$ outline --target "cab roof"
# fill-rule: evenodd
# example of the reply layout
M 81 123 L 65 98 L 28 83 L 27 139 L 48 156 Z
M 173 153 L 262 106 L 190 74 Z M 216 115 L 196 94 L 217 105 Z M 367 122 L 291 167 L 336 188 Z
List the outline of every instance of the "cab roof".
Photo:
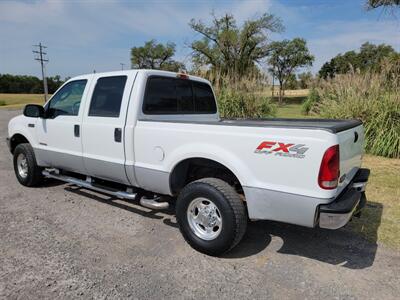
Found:
M 74 79 L 78 79 L 80 77 L 93 75 L 100 76 L 108 76 L 129 75 L 138 72 L 142 73 L 148 76 L 154 75 L 172 77 L 178 77 L 178 75 L 182 74 L 187 75 L 189 80 L 200 81 L 209 84 L 211 83 L 207 80 L 203 78 L 186 73 L 174 72 L 160 70 L 148 69 L 130 69 L 128 70 L 124 70 L 105 72 L 94 73 L 84 74 L 71 78 L 70 80 Z

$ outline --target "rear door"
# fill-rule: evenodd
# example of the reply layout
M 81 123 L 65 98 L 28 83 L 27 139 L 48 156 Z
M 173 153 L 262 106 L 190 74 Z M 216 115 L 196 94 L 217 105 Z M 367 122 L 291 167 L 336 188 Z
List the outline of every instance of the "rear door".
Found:
M 83 156 L 84 164 L 89 175 L 100 178 L 126 184 L 130 184 L 125 171 L 125 159 L 124 134 L 126 121 L 127 109 L 136 72 L 126 72 L 119 75 L 94 75 L 91 96 L 86 106 L 82 126 L 82 134 Z

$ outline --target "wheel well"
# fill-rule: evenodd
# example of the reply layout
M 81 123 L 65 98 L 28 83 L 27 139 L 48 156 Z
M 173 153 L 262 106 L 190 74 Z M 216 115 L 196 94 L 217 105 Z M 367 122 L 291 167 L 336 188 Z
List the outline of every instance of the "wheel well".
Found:
M 10 149 L 11 153 L 14 153 L 15 148 L 20 144 L 23 143 L 29 143 L 29 142 L 23 135 L 19 134 L 16 134 L 12 136 L 10 140 Z
M 203 178 L 211 177 L 218 178 L 226 182 L 234 187 L 238 193 L 243 194 L 243 190 L 240 182 L 233 172 L 225 166 L 215 161 L 209 159 L 201 158 L 191 158 L 182 161 L 174 168 L 170 176 L 170 187 L 173 194 L 178 194 L 181 189 L 189 183 L 196 180 Z

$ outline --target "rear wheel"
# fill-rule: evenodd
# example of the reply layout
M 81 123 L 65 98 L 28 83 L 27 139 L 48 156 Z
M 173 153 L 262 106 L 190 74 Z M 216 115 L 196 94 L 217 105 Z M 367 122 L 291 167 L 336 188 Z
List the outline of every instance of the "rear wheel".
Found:
M 177 220 L 179 224 L 181 232 L 187 242 L 195 249 L 206 254 L 213 255 L 219 255 L 228 251 L 237 245 L 242 238 L 246 230 L 247 224 L 247 216 L 245 207 L 241 199 L 232 186 L 222 180 L 215 178 L 204 178 L 188 184 L 181 192 L 178 198 L 176 209 Z
M 35 155 L 33 149 L 29 143 L 23 143 L 16 146 L 13 156 L 14 169 L 17 179 L 22 185 L 32 187 L 30 186 L 35 186 L 39 184 L 43 179 L 42 170 L 44 169 L 37 165 Z

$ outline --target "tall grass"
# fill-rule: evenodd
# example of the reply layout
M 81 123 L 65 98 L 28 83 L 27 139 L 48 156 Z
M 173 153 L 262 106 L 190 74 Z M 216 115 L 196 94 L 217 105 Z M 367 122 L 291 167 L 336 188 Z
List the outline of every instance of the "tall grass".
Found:
M 223 75 L 217 71 L 212 72 L 209 71 L 205 72 L 199 72 L 197 75 L 204 77 L 212 82 L 216 94 L 220 115 L 224 118 L 262 118 L 276 116 L 276 105 L 272 103 L 270 97 L 265 96 L 264 90 L 267 88 L 267 82 L 265 78 L 259 74 L 250 74 L 244 77 L 238 78 L 237 76 Z
M 273 116 L 275 116 L 276 112 L 276 106 L 272 104 L 269 98 L 255 93 L 237 90 L 230 88 L 223 88 L 217 91 L 217 97 L 220 115 L 224 118 L 263 118 Z
M 364 123 L 366 139 L 365 142 L 365 150 L 369 153 L 382 156 L 396 158 L 400 158 L 400 63 L 386 61 L 383 65 L 379 73 L 371 73 L 373 72 L 361 73 L 353 72 L 349 74 L 337 75 L 334 79 L 328 80 L 321 80 L 313 89 L 309 97 L 303 106 L 303 111 L 310 114 L 318 114 L 323 117 L 330 118 L 338 118 L 342 119 L 353 118 L 361 119 Z

